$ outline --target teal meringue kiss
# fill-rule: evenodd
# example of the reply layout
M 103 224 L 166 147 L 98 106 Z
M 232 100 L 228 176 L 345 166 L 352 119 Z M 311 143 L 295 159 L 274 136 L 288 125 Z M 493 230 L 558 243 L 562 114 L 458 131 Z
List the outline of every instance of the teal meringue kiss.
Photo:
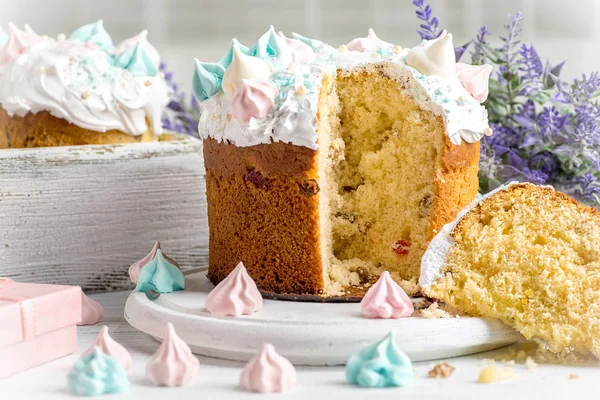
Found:
M 360 351 L 349 358 L 347 362 L 345 371 L 348 382 L 353 384 L 371 388 L 386 387 L 399 387 L 407 385 L 412 379 L 413 373 L 412 365 L 411 361 L 405 353 L 398 349 L 394 341 L 392 331 L 384 339 Z
M 80 358 L 75 364 L 69 373 L 67 379 L 69 390 L 74 394 L 82 396 L 93 396 L 110 393 L 119 393 L 128 389 L 130 385 L 125 371 L 119 362 L 113 357 L 107 355 L 101 351 L 99 347 L 95 347 L 91 353 Z
M 154 258 L 147 264 L 141 268 L 137 282 L 135 291 L 142 292 L 155 291 L 161 293 L 169 293 L 175 291 L 184 290 L 185 286 L 185 280 L 183 274 L 179 268 L 167 260 L 160 249 L 158 249 Z

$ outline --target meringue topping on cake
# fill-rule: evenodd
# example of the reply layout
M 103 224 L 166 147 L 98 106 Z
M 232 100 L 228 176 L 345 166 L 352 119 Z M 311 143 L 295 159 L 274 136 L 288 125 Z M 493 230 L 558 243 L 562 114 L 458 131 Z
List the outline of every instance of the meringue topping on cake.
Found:
M 491 65 L 487 64 L 477 66 L 461 63 L 456 63 L 456 74 L 458 78 L 467 91 L 471 94 L 474 99 L 481 103 L 485 102 L 489 93 L 489 78 L 493 68 Z
M 167 323 L 167 333 L 159 348 L 149 360 L 146 369 L 146 376 L 149 381 L 157 385 L 164 386 L 181 386 L 190 382 L 197 373 L 199 369 L 199 361 L 192 353 L 189 347 L 183 340 L 178 337 L 171 322 Z
M 206 308 L 211 314 L 221 316 L 233 316 L 248 315 L 257 312 L 262 308 L 263 300 L 254 280 L 249 276 L 242 262 L 240 262 L 233 271 L 210 292 L 206 299 Z
M 357 38 L 349 42 L 346 46 L 347 50 L 360 52 L 369 51 L 376 51 L 382 48 L 387 47 L 393 47 L 393 45 L 382 40 L 376 35 L 373 29 L 369 28 L 367 37 L 363 38 Z
M 264 118 L 273 106 L 275 98 L 278 92 L 276 87 L 265 81 L 255 80 L 243 79 L 240 86 L 234 93 L 231 105 L 231 112 L 233 117 L 245 123 L 249 122 L 251 118 Z
M 249 391 L 265 393 L 274 393 L 287 392 L 293 389 L 296 384 L 296 372 L 294 367 L 288 360 L 277 353 L 272 344 L 264 344 L 260 352 L 251 359 L 244 367 L 240 379 L 240 385 L 245 389 Z
M 406 56 L 406 64 L 414 68 L 424 75 L 429 76 L 454 77 L 456 70 L 456 66 L 454 48 L 451 34 L 444 30 L 438 38 L 431 40 L 425 42 L 421 45 L 409 50 Z
M 126 371 L 129 369 L 133 363 L 132 358 L 128 351 L 120 344 L 113 339 L 108 333 L 109 329 L 107 326 L 103 326 L 100 331 L 95 341 L 91 347 L 82 354 L 83 357 L 93 352 L 96 347 L 100 349 L 104 353 L 116 359 Z
M 268 81 L 270 74 L 270 68 L 264 61 L 259 58 L 244 54 L 238 47 L 233 47 L 233 56 L 231 64 L 227 68 L 222 79 L 222 88 L 224 92 L 228 97 L 232 97 L 236 89 L 240 87 L 242 79 L 250 79 L 264 81 Z
M 35 33 L 22 31 L 10 24 L 10 36 L 8 41 L 0 50 L 0 103 L 10 117 L 18 116 L 23 117 L 28 113 L 47 112 L 82 128 L 99 132 L 115 130 L 134 136 L 142 135 L 150 130 L 154 134 L 162 133 L 162 114 L 169 101 L 169 88 L 163 77 L 158 74 L 157 53 L 144 38 L 115 56 L 112 39 L 103 26 L 102 21 L 80 27 L 68 39 L 62 38 L 39 37 Z
M 362 315 L 371 318 L 399 318 L 411 316 L 414 311 L 414 307 L 411 300 L 401 287 L 392 279 L 388 271 L 384 271 L 378 280 L 367 292 L 360 303 Z
M 82 321 L 77 325 L 94 325 L 100 322 L 104 319 L 104 308 L 97 302 L 93 300 L 84 293 L 82 291 Z

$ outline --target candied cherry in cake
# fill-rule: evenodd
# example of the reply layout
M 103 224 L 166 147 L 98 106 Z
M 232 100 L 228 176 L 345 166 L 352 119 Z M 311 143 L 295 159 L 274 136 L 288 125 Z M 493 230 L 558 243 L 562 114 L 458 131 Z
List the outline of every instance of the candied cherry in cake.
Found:
M 408 242 L 404 240 L 397 240 L 392 246 L 392 250 L 399 255 L 407 255 L 409 252 L 411 244 Z

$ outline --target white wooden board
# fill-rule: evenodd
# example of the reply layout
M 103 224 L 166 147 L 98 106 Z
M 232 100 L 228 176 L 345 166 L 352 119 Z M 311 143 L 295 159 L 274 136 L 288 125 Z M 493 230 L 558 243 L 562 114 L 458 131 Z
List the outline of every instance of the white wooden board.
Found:
M 172 322 L 179 336 L 199 355 L 241 361 L 248 361 L 264 343 L 272 343 L 278 352 L 297 365 L 343 365 L 350 355 L 382 338 L 393 330 L 399 347 L 414 361 L 432 360 L 476 353 L 504 346 L 522 339 L 520 334 L 497 320 L 478 318 L 468 318 L 428 319 L 417 317 L 392 320 L 368 319 L 361 316 L 359 303 L 317 303 L 265 300 L 261 312 L 249 316 L 233 317 L 214 317 L 205 308 L 205 298 L 213 287 L 206 277 L 206 269 L 186 275 L 186 290 L 162 295 L 152 301 L 143 293 L 131 293 L 125 306 L 125 319 L 134 327 L 160 340 L 165 336 L 167 322 Z
M 148 253 L 156 240 L 160 241 L 165 252 L 179 262 L 184 269 L 206 265 L 208 250 L 208 232 L 206 214 L 205 179 L 201 141 L 186 135 L 171 141 L 117 145 L 102 145 L 0 150 L 0 276 L 7 276 L 22 282 L 78 284 L 88 291 L 114 290 L 131 287 L 127 275 L 128 266 Z

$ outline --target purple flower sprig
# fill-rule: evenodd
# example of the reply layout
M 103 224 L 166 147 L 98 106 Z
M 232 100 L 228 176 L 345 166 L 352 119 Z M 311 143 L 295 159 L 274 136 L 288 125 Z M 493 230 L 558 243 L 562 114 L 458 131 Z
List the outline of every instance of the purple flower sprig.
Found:
M 170 89 L 169 102 L 162 117 L 162 127 L 167 131 L 191 135 L 198 138 L 198 124 L 200 116 L 200 111 L 198 103 L 194 95 L 187 96 L 180 89 L 178 84 L 173 77 L 173 73 L 168 70 L 165 63 L 161 63 L 159 68 L 163 75 L 166 82 Z
M 436 17 L 432 17 L 432 11 L 431 7 L 427 4 L 425 4 L 425 0 L 413 0 L 413 4 L 417 7 L 416 15 L 421 21 L 420 28 L 418 32 L 422 40 L 430 40 L 439 37 L 442 31 L 438 28 L 439 22 Z
M 535 47 L 521 42 L 523 18 L 519 12 L 510 17 L 510 22 L 504 27 L 505 33 L 499 37 L 500 46 L 490 44 L 490 33 L 485 26 L 481 27 L 472 41 L 471 63 L 475 65 L 491 64 L 495 71 L 490 78 L 490 94 L 485 103 L 494 135 L 481 139 L 481 153 L 479 177 L 481 193 L 485 193 L 512 180 L 526 181 L 538 184 L 549 184 L 585 203 L 600 207 L 600 73 L 585 74 L 571 82 L 561 79 L 560 75 L 564 62 L 554 65 L 549 62 L 543 63 Z M 419 20 L 436 22 L 434 26 L 437 33 L 439 24 L 430 7 L 423 1 L 415 1 Z M 424 21 L 418 31 L 422 39 L 431 30 Z

